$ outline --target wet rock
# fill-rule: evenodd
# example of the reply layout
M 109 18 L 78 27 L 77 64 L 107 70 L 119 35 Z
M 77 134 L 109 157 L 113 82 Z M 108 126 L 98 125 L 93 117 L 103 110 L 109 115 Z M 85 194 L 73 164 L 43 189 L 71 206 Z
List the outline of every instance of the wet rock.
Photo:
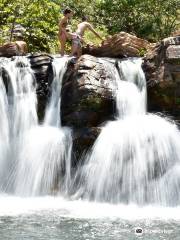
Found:
M 180 116 L 180 36 L 171 37 L 167 38 L 160 42 L 154 45 L 148 52 L 144 60 L 143 68 L 146 76 L 148 88 L 148 101 L 149 105 L 148 107 L 150 111 L 160 111 L 167 112 L 175 116 Z
M 135 57 L 144 55 L 144 54 L 147 50 L 149 48 L 150 44 L 149 42 L 143 39 L 141 39 L 133 35 L 129 34 L 125 32 L 121 32 L 119 33 L 107 38 L 100 46 L 89 46 L 83 49 L 83 53 L 85 54 L 89 54 L 94 56 L 103 57 Z
M 115 103 L 113 94 L 112 90 L 113 80 L 114 82 L 113 76 L 114 72 L 112 74 L 104 63 L 102 63 L 102 60 L 92 56 L 88 55 L 83 55 L 77 62 L 76 64 L 69 62 L 68 68 L 63 80 L 62 88 L 61 93 L 62 93 L 61 104 L 61 113 L 62 125 L 68 126 L 73 128 L 73 166 L 75 166 L 81 157 L 83 155 L 91 148 L 96 139 L 100 132 L 100 126 L 106 121 L 114 119 L 113 114 L 115 110 Z M 111 60 L 110 64 L 115 67 L 115 61 Z M 107 58 L 108 65 L 109 63 Z
M 36 53 L 34 54 L 30 54 L 28 57 L 30 61 L 31 65 L 32 70 L 33 69 L 35 76 L 37 84 L 37 88 L 38 108 L 38 116 L 40 121 L 42 121 L 44 117 L 45 109 L 48 101 L 51 95 L 51 85 L 53 78 L 52 59 L 53 59 L 50 55 L 41 53 Z
M 73 167 L 76 167 L 77 162 L 81 159 L 81 161 L 85 160 L 81 157 L 84 156 L 87 152 L 87 151 L 91 149 L 92 145 L 93 145 L 97 138 L 100 133 L 101 129 L 98 127 L 93 127 L 89 128 L 85 128 L 75 129 L 73 136 Z
M 62 121 L 63 125 L 70 126 L 74 128 L 95 127 L 112 117 L 114 102 L 112 91 L 110 84 L 113 80 L 111 79 L 109 74 L 105 67 L 99 59 L 88 55 L 83 55 L 74 66 L 68 69 L 63 82 L 62 89 L 62 100 L 61 105 Z
M 10 77 L 8 72 L 7 71 L 4 67 L 0 67 L 0 73 L 2 77 L 6 91 L 7 93 L 8 91 L 8 85 L 10 81 Z

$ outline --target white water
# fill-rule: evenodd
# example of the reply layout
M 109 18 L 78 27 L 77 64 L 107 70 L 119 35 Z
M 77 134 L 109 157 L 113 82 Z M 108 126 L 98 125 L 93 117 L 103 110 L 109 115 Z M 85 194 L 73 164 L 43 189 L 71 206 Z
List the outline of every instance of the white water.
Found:
M 179 205 L 180 201 L 180 134 L 175 124 L 156 115 L 146 113 L 146 87 L 144 75 L 141 69 L 141 61 L 133 59 L 131 60 L 122 61 L 119 65 L 121 72 L 121 79 L 117 78 L 117 120 L 107 123 L 94 145 L 92 150 L 87 154 L 86 160 L 84 166 L 79 168 L 75 181 L 77 188 L 75 198 L 83 197 L 83 198 L 100 202 L 123 203 L 134 203 L 139 205 L 150 204 L 170 206 Z
M 52 95 L 46 111 L 46 115 L 44 123 L 40 125 L 38 124 L 36 106 L 36 85 L 32 70 L 27 59 L 23 57 L 14 59 L 16 61 L 5 61 L 5 64 L 1 63 L 9 76 L 8 91 L 8 97 L 6 94 L 5 87 L 1 77 L 0 82 L 1 86 L 0 97 L 0 111 L 2 112 L 1 119 L 2 124 L 0 130 L 4 139 L 0 138 L 6 146 L 0 145 L 0 152 L 3 159 L 0 159 L 1 173 L 0 177 L 1 181 L 1 191 L 22 196 L 35 196 L 45 194 L 51 194 L 55 192 L 63 191 L 67 190 L 67 185 L 69 184 L 70 174 L 71 136 L 70 130 L 66 128 L 61 128 L 60 123 L 60 96 L 61 84 L 63 73 L 66 69 L 67 58 L 65 58 L 53 61 L 55 74 L 53 82 Z M 22 64 L 24 67 L 17 67 Z
M 55 221 L 63 223 L 63 217 L 80 219 L 93 219 L 106 218 L 108 223 L 104 223 L 105 229 L 111 219 L 128 219 L 136 223 L 133 227 L 137 227 L 137 220 L 144 219 L 160 219 L 164 221 L 171 219 L 180 220 L 180 207 L 172 208 L 168 207 L 164 208 L 155 205 L 179 205 L 179 178 L 180 174 L 179 161 L 179 132 L 173 123 L 152 114 L 146 114 L 144 105 L 146 100 L 145 84 L 139 89 L 133 83 L 133 75 L 130 70 L 136 69 L 139 82 L 144 81 L 139 63 L 128 61 L 120 64 L 122 72 L 127 73 L 126 69 L 129 63 L 132 68 L 127 70 L 131 77 L 131 83 L 120 81 L 117 74 L 117 82 L 115 86 L 118 86 L 117 97 L 117 120 L 109 123 L 104 127 L 91 152 L 87 158 L 85 167 L 79 169 L 80 175 L 76 176 L 81 179 L 76 194 L 69 200 L 59 197 L 39 196 L 56 193 L 68 193 L 69 186 L 71 181 L 71 168 L 70 159 L 72 142 L 70 130 L 60 126 L 59 111 L 62 69 L 66 66 L 58 59 L 55 63 L 56 74 L 52 96 L 46 111 L 46 115 L 44 123 L 40 125 L 37 123 L 36 104 L 35 89 L 33 74 L 27 70 L 31 77 L 28 96 L 30 101 L 25 101 L 28 109 L 16 108 L 17 113 L 11 109 L 15 105 L 14 95 L 6 94 L 4 85 L 0 78 L 0 110 L 2 114 L 0 129 L 2 138 L 0 138 L 0 163 L 1 167 L 0 176 L 1 193 L 0 200 L 0 216 L 14 216 L 26 214 L 37 215 L 39 211 L 43 215 L 41 222 L 45 218 L 49 229 L 49 216 L 53 214 L 53 228 L 56 215 L 62 218 Z M 17 119 L 17 115 L 23 124 L 18 125 L 18 131 L 13 128 L 13 119 Z M 141 204 L 152 203 L 151 205 L 141 207 L 134 204 Z M 67 229 L 65 235 L 74 240 Z M 85 198 L 89 201 L 72 199 L 81 197 Z M 34 220 L 32 216 L 33 223 L 39 223 L 39 219 Z M 44 239 L 46 235 L 45 229 L 42 235 Z M 97 202 L 88 202 L 93 199 Z M 18 232 L 12 231 L 15 236 Z M 65 170 L 65 178 L 62 178 Z M 13 113 L 15 118 L 10 117 Z M 27 123 L 23 121 L 28 118 Z M 26 199 L 21 196 L 28 196 Z M 14 196 L 9 196 L 9 192 Z M 112 206 L 112 202 L 117 204 Z M 24 229 L 28 227 L 25 224 Z M 21 95 L 25 98 L 25 94 Z M 25 118 L 24 112 L 27 114 Z
M 2 182 L 3 181 L 5 176 L 4 175 L 3 170 L 5 167 L 7 156 L 9 149 L 9 124 L 8 107 L 8 103 L 5 86 L 4 85 L 2 82 L 2 72 L 0 72 L 0 137 L 1 135 L 0 140 L 0 182 Z
M 116 74 L 116 81 L 117 85 L 116 98 L 117 112 L 118 118 L 131 117 L 138 114 L 142 115 L 146 113 L 146 82 L 144 74 L 141 67 L 141 63 L 142 63 L 141 59 L 134 59 L 127 61 L 122 61 L 118 63 L 120 70 L 121 68 L 120 78 Z
M 0 212 L 0 216 L 13 216 L 25 214 L 29 214 L 30 215 L 39 213 L 48 214 L 52 213 L 61 217 L 80 219 L 101 219 L 105 218 L 112 219 L 126 219 L 132 221 L 136 221 L 142 219 L 155 219 L 168 220 L 172 219 L 176 220 L 180 220 L 180 207 L 174 208 L 167 207 L 167 208 L 162 207 L 148 206 L 141 207 L 132 204 L 128 205 L 122 204 L 113 205 L 108 203 L 101 203 L 78 200 L 71 201 L 60 197 L 47 196 L 31 198 L 26 198 L 11 196 L 1 196 L 0 203 L 1 203 Z
M 53 67 L 54 79 L 52 85 L 52 94 L 51 99 L 47 107 L 45 115 L 44 125 L 49 125 L 59 127 L 61 126 L 61 121 L 60 117 L 61 113 L 60 114 L 61 95 L 61 88 L 63 76 L 66 70 L 66 65 L 68 60 L 69 59 L 64 57 L 62 61 L 62 59 L 54 59 L 53 64 L 52 62 Z

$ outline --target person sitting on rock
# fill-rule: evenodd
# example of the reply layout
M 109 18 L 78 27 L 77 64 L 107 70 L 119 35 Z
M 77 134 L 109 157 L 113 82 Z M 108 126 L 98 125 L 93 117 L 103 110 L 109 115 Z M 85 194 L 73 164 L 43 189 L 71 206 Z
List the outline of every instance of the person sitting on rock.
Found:
M 66 42 L 68 38 L 68 35 L 66 29 L 69 22 L 69 20 L 73 15 L 73 11 L 71 9 L 67 8 L 63 11 L 63 13 L 64 17 L 60 20 L 59 25 L 59 30 L 58 37 L 61 45 L 61 49 L 60 52 L 61 56 L 64 56 L 64 51 Z
M 83 16 L 82 19 L 81 23 L 78 24 L 78 27 L 76 31 L 77 37 L 72 40 L 72 47 L 71 56 L 75 56 L 80 57 L 82 54 L 82 45 L 83 41 L 85 43 L 83 39 L 85 32 L 85 31 L 89 30 L 95 34 L 96 36 L 102 40 L 103 40 L 101 36 L 99 35 L 88 21 L 88 17 L 87 16 Z

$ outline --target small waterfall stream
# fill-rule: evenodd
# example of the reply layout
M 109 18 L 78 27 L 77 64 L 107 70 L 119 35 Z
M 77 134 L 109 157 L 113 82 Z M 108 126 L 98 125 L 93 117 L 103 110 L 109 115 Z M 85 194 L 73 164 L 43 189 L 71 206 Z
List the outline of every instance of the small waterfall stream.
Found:
M 54 192 L 66 191 L 69 183 L 70 175 L 70 160 L 72 143 L 70 130 L 66 128 L 62 128 L 60 122 L 60 97 L 61 83 L 68 59 L 55 59 L 53 63 L 54 67 L 54 77 L 52 91 L 52 95 L 46 110 L 45 119 L 43 123 L 39 124 L 37 119 L 36 102 L 36 82 L 28 61 L 25 57 L 20 57 L 13 61 L 7 60 L 1 66 L 6 73 L 8 84 L 8 94 L 6 95 L 5 86 L 1 75 L 0 84 L 1 89 L 0 94 L 0 111 L 2 111 L 1 120 L 1 126 L 0 131 L 2 132 L 0 140 L 4 143 L 0 145 L 1 160 L 0 161 L 1 168 L 0 177 L 1 181 L 0 186 L 1 191 L 7 193 L 11 193 L 22 196 L 35 196 L 45 194 L 50 194 Z
M 102 202 L 121 203 L 135 203 L 140 205 L 149 204 L 154 204 L 170 206 L 178 205 L 180 202 L 180 159 L 179 151 L 180 147 L 180 134 L 175 124 L 156 115 L 146 113 L 146 84 L 144 75 L 141 68 L 141 59 L 129 59 L 118 63 L 120 71 L 120 78 L 116 72 L 116 105 L 117 109 L 116 114 L 116 120 L 107 123 L 95 143 L 91 151 L 87 154 L 85 164 L 79 168 L 76 178 L 78 181 L 78 189 L 75 195 L 77 198 L 82 197 L 86 199 Z

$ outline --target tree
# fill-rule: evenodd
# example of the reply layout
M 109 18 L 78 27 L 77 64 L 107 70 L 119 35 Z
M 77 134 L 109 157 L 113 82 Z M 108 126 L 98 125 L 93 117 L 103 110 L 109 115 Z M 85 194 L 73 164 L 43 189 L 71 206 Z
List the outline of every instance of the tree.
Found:
M 167 36 L 173 31 L 177 28 L 178 11 L 180 4 L 180 0 L 148 0 L 144 1 L 140 0 L 106 0 L 102 0 L 99 4 L 101 15 L 99 19 L 96 20 L 102 24 L 104 23 L 108 29 L 109 33 L 113 34 L 120 31 L 124 31 L 128 32 L 133 33 L 141 37 L 155 41 L 162 38 Z
M 78 23 L 82 15 L 88 15 L 91 21 L 98 31 L 101 31 L 101 35 L 114 34 L 123 31 L 136 34 L 137 36 L 145 38 L 149 40 L 156 41 L 170 35 L 171 32 L 178 28 L 179 23 L 177 20 L 179 12 L 178 11 L 180 3 L 180 0 L 148 0 L 144 1 L 140 0 L 40 0 L 0 0 L 0 44 L 8 41 L 12 39 L 12 34 L 15 24 L 21 24 L 26 29 L 25 34 L 25 39 L 27 42 L 29 47 L 29 51 L 35 51 L 58 52 L 59 45 L 57 36 L 58 30 L 58 22 L 64 8 L 68 6 L 74 10 L 75 14 L 71 22 L 72 30 L 73 32 L 76 28 Z M 93 38 L 90 34 L 86 34 L 87 40 L 92 40 Z M 96 40 L 93 40 L 96 44 L 100 43 Z
M 1 0 L 0 5 L 1 9 L 4 9 L 1 11 L 0 24 L 2 30 L 1 33 L 1 39 L 5 41 L 9 40 L 9 36 L 11 33 L 15 24 L 21 24 L 26 30 L 25 34 L 25 38 L 28 43 L 30 50 L 33 51 L 41 50 L 48 51 L 54 47 L 55 47 L 57 43 L 57 39 L 58 19 L 60 15 L 60 6 L 52 1 L 48 0 L 21 0 L 11 1 L 13 0 L 3 1 Z

